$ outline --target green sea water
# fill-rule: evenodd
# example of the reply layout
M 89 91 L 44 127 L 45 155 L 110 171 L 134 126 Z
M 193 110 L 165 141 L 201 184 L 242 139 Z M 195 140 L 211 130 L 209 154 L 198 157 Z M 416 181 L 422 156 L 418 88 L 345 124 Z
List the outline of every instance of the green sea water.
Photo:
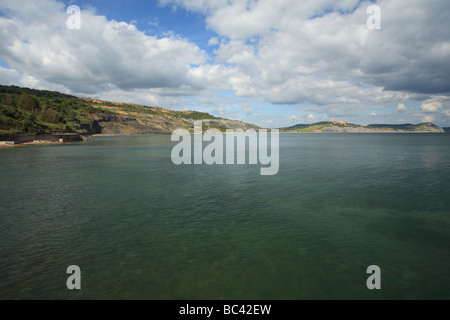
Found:
M 280 135 L 280 170 L 276 176 L 260 176 L 260 166 L 246 165 L 173 165 L 170 156 L 174 145 L 169 136 L 99 137 L 84 143 L 0 149 L 0 299 L 370 299 L 450 299 L 450 134 L 362 134 L 338 135 L 318 134 Z M 82 290 L 68 291 L 66 268 L 74 264 L 81 268 Z M 381 267 L 381 290 L 368 290 L 366 269 L 370 264 Z

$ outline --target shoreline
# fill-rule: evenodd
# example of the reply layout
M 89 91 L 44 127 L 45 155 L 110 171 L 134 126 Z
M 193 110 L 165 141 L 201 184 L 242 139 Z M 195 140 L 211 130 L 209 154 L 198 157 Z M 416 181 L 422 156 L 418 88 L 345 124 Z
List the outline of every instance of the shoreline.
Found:
M 75 142 L 87 141 L 87 137 L 79 134 L 53 134 L 55 135 L 47 134 L 26 135 L 24 134 L 4 134 L 0 136 L 0 147 L 28 146 L 31 145 L 46 145 L 61 144 Z
M 76 134 L 58 135 L 9 135 L 9 137 L 13 137 L 13 139 L 8 139 L 2 140 L 0 135 L 0 148 L 23 147 L 29 146 L 50 145 L 61 145 L 76 142 L 87 142 L 90 138 L 105 137 L 130 137 L 137 136 L 135 137 L 150 135 L 171 135 L 168 133 L 153 133 L 149 134 L 101 134 L 87 135 L 85 136 Z M 405 131 L 385 131 L 363 132 L 292 132 L 280 131 L 279 134 L 323 134 L 327 135 L 331 134 L 336 135 L 373 134 L 448 134 L 448 132 L 424 131 L 411 132 Z M 222 134 L 227 134 L 226 132 L 222 132 Z M 273 129 L 265 129 L 269 131 Z
M 51 141 L 47 142 L 29 142 L 23 143 L 5 144 L 0 144 L 0 148 L 5 148 L 24 147 L 29 146 L 48 145 L 61 145 L 69 143 L 70 142 L 54 142 Z

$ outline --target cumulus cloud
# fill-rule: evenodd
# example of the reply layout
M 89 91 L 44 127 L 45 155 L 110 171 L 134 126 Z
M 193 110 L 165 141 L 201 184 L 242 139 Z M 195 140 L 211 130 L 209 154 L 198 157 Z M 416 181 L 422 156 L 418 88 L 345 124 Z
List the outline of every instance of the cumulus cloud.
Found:
M 436 120 L 437 119 L 433 116 L 423 116 L 422 118 L 422 122 L 432 122 Z
M 61 2 L 52 0 L 26 1 L 27 3 L 3 0 L 0 4 L 0 10 L 9 14 L 0 18 L 0 52 L 3 59 L 12 67 L 43 82 L 60 84 L 73 92 L 92 94 L 104 91 L 161 88 L 177 88 L 188 87 L 194 90 L 202 90 L 205 85 L 195 77 L 193 65 L 205 63 L 207 57 L 196 45 L 176 36 L 161 38 L 147 35 L 140 31 L 132 24 L 110 20 L 103 16 L 98 16 L 92 11 L 82 11 L 82 26 L 80 30 L 71 30 L 66 27 L 67 15 Z
M 423 102 L 421 107 L 424 112 L 436 112 L 442 108 L 443 107 L 442 102 L 433 100 L 428 100 L 424 102 Z
M 381 9 L 384 28 L 381 32 L 370 30 L 366 27 L 367 7 L 372 4 L 370 1 L 290 0 L 271 1 L 267 0 L 225 0 L 221 1 L 191 0 L 166 0 L 162 3 L 175 3 L 188 9 L 206 14 L 208 26 L 222 36 L 232 40 L 222 48 L 227 52 L 239 52 L 236 57 L 231 57 L 227 61 L 245 64 L 263 73 L 267 81 L 288 81 L 300 75 L 311 75 L 365 82 L 388 90 L 416 92 L 430 94 L 450 92 L 450 66 L 447 62 L 450 56 L 450 45 L 448 34 L 444 31 L 450 9 L 446 0 L 422 1 L 392 1 L 382 0 L 377 2 Z M 258 52 L 251 61 L 252 50 L 242 47 L 243 43 L 255 37 L 259 39 L 254 45 Z
M 20 79 L 21 79 L 21 75 L 17 70 L 0 67 L 0 83 L 7 85 L 13 85 L 19 83 Z

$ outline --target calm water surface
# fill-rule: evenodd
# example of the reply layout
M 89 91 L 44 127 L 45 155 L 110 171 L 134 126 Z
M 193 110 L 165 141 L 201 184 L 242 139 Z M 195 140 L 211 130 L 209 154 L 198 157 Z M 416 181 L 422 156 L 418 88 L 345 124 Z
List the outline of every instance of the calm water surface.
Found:
M 450 299 L 450 135 L 405 134 L 295 135 L 285 134 L 280 137 L 280 170 L 277 176 L 260 176 L 260 166 L 174 166 L 170 157 L 173 145 L 169 136 L 120 137 L 103 137 L 79 144 L 0 149 L 0 299 Z M 82 290 L 74 292 L 66 288 L 66 267 L 77 264 L 82 269 Z M 366 268 L 376 264 L 382 268 L 382 291 L 368 291 Z

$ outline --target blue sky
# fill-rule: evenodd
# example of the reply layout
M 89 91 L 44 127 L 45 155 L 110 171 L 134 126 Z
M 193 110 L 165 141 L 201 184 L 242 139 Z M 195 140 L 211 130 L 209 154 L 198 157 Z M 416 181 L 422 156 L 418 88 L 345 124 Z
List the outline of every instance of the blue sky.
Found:
M 0 8 L 0 83 L 60 91 L 78 96 L 151 105 L 178 110 L 196 110 L 272 128 L 328 120 L 340 120 L 359 124 L 382 123 L 410 123 L 431 122 L 450 127 L 450 35 L 444 31 L 450 11 L 447 0 L 420 1 L 305 0 L 151 0 L 111 1 L 99 0 L 27 0 L 21 1 L 1 0 Z M 68 29 L 66 8 L 72 4 L 81 7 L 81 29 Z M 367 20 L 373 17 L 366 11 L 373 4 L 380 9 L 381 30 L 368 28 Z
M 95 0 L 91 1 L 79 0 L 77 1 L 65 1 L 67 6 L 72 4 L 77 5 L 82 9 L 95 8 L 96 13 L 118 21 L 123 21 L 135 24 L 139 30 L 145 31 L 146 33 L 163 37 L 167 33 L 171 32 L 196 43 L 203 49 L 208 51 L 212 48 L 207 46 L 208 41 L 217 34 L 206 28 L 205 18 L 202 14 L 194 12 L 189 12 L 179 6 L 176 10 L 171 6 L 164 6 L 154 0 L 144 1 L 140 0 L 118 1 Z

